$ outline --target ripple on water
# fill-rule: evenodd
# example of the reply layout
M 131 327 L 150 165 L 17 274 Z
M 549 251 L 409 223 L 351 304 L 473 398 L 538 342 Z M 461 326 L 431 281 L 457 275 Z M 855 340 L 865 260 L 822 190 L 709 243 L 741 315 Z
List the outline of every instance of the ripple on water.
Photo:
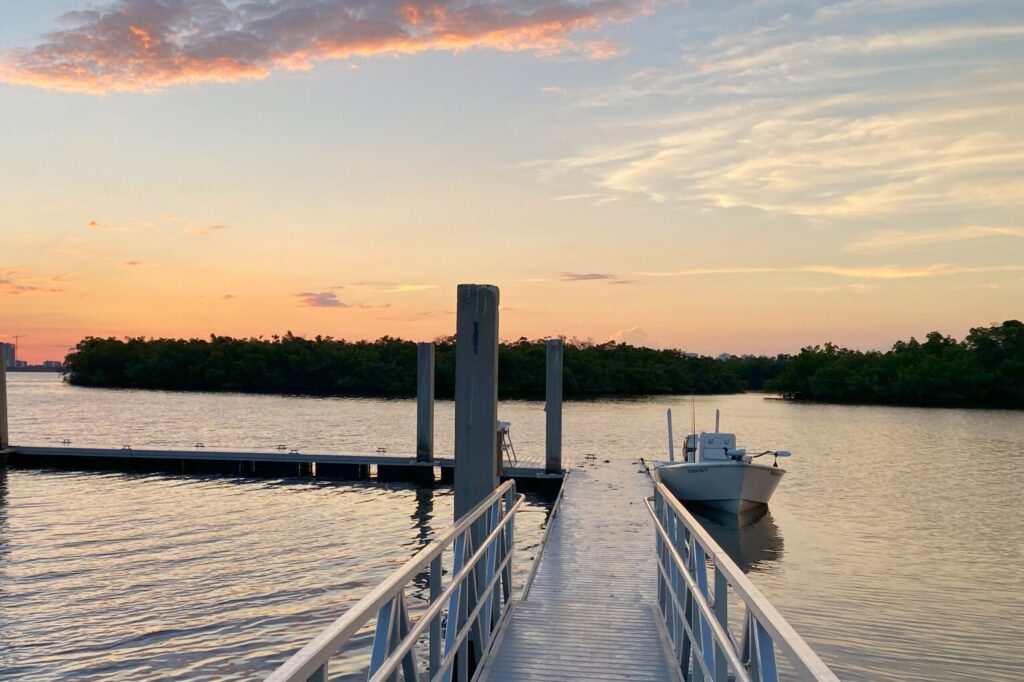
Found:
M 25 470 L 8 470 L 0 476 L 0 668 L 2 676 L 24 680 L 137 678 L 208 679 L 255 677 L 269 672 L 432 538 L 438 525 L 446 527 L 453 513 L 451 490 L 394 485 L 257 481 L 240 479 Z M 529 567 L 524 546 L 537 546 L 545 514 L 526 514 L 516 528 L 521 540 L 516 580 L 522 581 Z M 338 673 L 356 673 L 365 663 L 369 636 L 363 633 L 354 640 L 356 655 L 334 666 Z M 530 497 L 528 510 L 545 511 L 545 501 Z M 412 604 L 424 601 L 422 584 L 410 594 Z

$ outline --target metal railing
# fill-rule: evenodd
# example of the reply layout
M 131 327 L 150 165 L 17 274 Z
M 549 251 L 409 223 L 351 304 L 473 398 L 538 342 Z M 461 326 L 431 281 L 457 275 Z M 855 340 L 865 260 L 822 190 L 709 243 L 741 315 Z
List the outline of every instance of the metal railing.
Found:
M 798 677 L 803 680 L 838 681 L 837 677 L 664 485 L 657 483 L 654 497 L 645 501 L 655 522 L 658 565 L 658 606 L 677 662 L 685 680 L 725 682 L 776 682 L 780 677 L 774 650 L 780 650 Z M 729 626 L 729 589 L 744 607 L 742 636 L 738 642 Z M 709 583 L 709 570 L 713 571 L 713 581 Z
M 349 640 L 375 616 L 376 620 L 367 680 L 375 682 L 396 679 L 400 667 L 405 680 L 469 681 L 470 648 L 475 661 L 481 661 L 505 614 L 512 596 L 511 563 L 514 547 L 514 516 L 523 503 L 523 495 L 517 494 L 514 481 L 507 481 L 407 562 L 269 676 L 267 682 L 327 682 L 329 659 L 343 654 Z M 408 585 L 429 569 L 429 606 L 415 621 L 410 619 L 405 593 Z M 442 567 L 447 549 L 453 551 L 449 572 Z

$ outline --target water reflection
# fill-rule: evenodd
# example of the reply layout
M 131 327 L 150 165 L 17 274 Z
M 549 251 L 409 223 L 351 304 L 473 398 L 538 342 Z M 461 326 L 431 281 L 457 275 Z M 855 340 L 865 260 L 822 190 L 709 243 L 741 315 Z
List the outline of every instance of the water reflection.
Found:
M 767 505 L 737 515 L 705 508 L 692 513 L 718 544 L 745 573 L 760 570 L 782 558 L 784 544 L 782 535 Z
M 424 546 L 450 523 L 453 499 L 450 488 L 420 488 L 406 484 L 148 474 L 0 469 L 0 679 L 38 680 L 69 679 L 88 681 L 122 677 L 173 680 L 257 678 L 267 674 Z M 533 512 L 517 523 L 517 559 L 512 582 L 521 587 L 531 565 L 525 546 L 537 544 L 548 504 L 542 497 L 527 495 L 526 508 Z M 346 658 L 335 660 L 333 670 L 340 679 L 365 678 L 371 635 L 365 632 L 353 637 Z M 429 595 L 429 578 L 425 572 L 406 593 L 413 616 L 421 612 Z

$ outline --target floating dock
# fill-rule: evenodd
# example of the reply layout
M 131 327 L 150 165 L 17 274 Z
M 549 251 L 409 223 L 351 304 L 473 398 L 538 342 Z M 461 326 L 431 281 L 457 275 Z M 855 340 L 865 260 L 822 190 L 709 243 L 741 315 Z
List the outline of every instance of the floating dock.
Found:
M 206 474 L 217 473 L 246 476 L 305 477 L 351 480 L 376 479 L 381 481 L 450 482 L 454 480 L 455 458 L 435 458 L 429 462 L 419 461 L 415 455 L 303 453 L 295 450 L 272 452 L 217 450 L 202 448 L 192 450 L 116 448 L 91 448 L 64 446 L 15 446 L 5 452 L 7 460 L 13 466 L 95 469 L 115 469 L 129 471 L 147 471 L 181 474 Z M 521 489 L 557 491 L 562 479 L 562 473 L 547 473 L 543 458 L 520 457 L 515 461 L 506 461 L 501 472 L 502 480 L 514 479 Z

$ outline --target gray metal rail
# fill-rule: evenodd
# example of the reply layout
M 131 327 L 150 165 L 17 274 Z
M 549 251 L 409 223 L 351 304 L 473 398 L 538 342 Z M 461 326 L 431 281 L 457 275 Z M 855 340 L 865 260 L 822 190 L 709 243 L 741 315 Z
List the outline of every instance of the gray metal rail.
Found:
M 507 611 L 512 596 L 511 563 L 514 547 L 514 516 L 523 503 L 523 495 L 517 495 L 514 481 L 507 481 L 407 562 L 270 675 L 265 682 L 327 682 L 329 659 L 342 654 L 349 639 L 375 617 L 376 621 L 368 679 L 377 682 L 392 679 L 401 667 L 404 679 L 440 681 L 467 681 L 470 647 L 474 648 L 475 660 L 481 660 Z M 405 596 L 407 585 L 429 568 L 429 608 L 411 623 Z M 452 549 L 452 571 L 446 575 L 441 566 L 446 551 Z M 416 651 L 425 631 L 427 652 Z M 428 661 L 426 676 L 421 673 L 423 659 Z
M 775 682 L 779 679 L 775 649 L 780 650 L 800 679 L 824 682 L 839 681 L 836 676 L 665 486 L 657 482 L 654 496 L 645 502 L 655 522 L 658 565 L 658 596 L 659 608 L 676 660 L 685 679 L 748 682 Z M 739 642 L 730 629 L 728 613 L 729 588 L 745 607 L 742 636 Z M 709 567 L 713 572 L 713 582 L 709 583 Z

